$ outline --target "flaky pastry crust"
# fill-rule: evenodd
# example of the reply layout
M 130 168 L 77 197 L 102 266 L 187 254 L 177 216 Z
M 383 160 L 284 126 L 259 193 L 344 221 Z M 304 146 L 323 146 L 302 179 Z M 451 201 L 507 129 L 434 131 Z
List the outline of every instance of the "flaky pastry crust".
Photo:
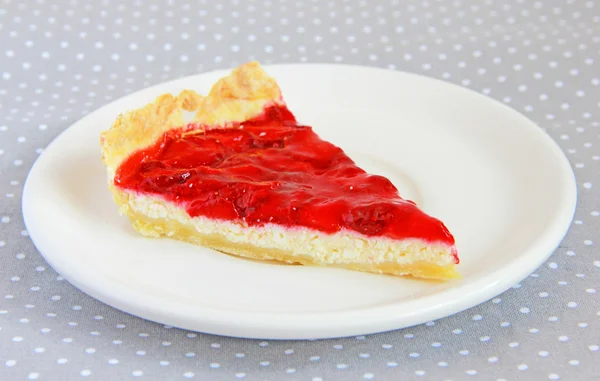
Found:
M 204 97 L 192 90 L 184 90 L 179 95 L 165 94 L 158 97 L 151 103 L 141 108 L 119 115 L 112 127 L 101 134 L 102 160 L 108 170 L 111 181 L 120 164 L 133 153 L 152 145 L 168 130 L 179 128 L 186 128 L 192 130 L 211 128 L 226 128 L 234 123 L 242 122 L 260 115 L 266 106 L 273 103 L 283 104 L 280 90 L 275 80 L 266 74 L 258 62 L 249 62 L 234 69 L 229 76 L 223 78 L 214 84 L 208 95 Z M 183 111 L 196 112 L 192 122 L 186 126 Z

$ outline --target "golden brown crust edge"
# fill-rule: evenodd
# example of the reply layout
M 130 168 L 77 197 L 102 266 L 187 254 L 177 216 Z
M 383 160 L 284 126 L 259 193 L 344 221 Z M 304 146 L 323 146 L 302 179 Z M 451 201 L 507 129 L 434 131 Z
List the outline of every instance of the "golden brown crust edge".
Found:
M 138 150 L 151 146 L 168 130 L 184 127 L 185 122 L 183 111 L 196 112 L 192 122 L 195 128 L 216 127 L 226 127 L 233 123 L 245 121 L 261 114 L 268 103 L 283 103 L 280 90 L 275 80 L 265 73 L 258 62 L 249 62 L 234 69 L 231 74 L 217 81 L 205 98 L 192 90 L 184 90 L 177 97 L 170 94 L 161 95 L 148 105 L 119 115 L 111 128 L 101 134 L 102 161 L 107 168 L 111 180 L 122 161 Z

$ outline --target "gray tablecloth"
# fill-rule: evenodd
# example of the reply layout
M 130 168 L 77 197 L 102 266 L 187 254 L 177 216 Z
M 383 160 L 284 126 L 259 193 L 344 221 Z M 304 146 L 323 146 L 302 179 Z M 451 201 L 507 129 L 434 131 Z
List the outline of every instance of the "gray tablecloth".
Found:
M 523 0 L 321 1 L 187 1 L 1 1 L 0 6 L 0 380 L 144 379 L 259 380 L 470 380 L 600 380 L 600 196 L 600 125 L 600 3 L 594 0 L 536 1 Z M 399 331 L 356 338 L 296 342 L 256 341 L 197 334 L 148 322 L 103 305 L 74 288 L 48 266 L 28 238 L 21 215 L 21 190 L 29 169 L 44 147 L 73 122 L 109 101 L 152 84 L 217 68 L 231 67 L 256 58 L 264 64 L 291 62 L 335 62 L 367 65 L 419 73 L 459 84 L 501 101 L 530 117 L 550 134 L 567 154 L 576 174 L 580 201 L 569 235 L 546 264 L 513 289 L 480 306 L 448 318 Z

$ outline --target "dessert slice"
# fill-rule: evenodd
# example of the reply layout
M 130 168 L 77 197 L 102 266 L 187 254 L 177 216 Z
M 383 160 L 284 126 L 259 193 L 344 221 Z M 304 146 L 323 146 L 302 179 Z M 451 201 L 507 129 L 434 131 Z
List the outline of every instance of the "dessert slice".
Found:
M 188 89 L 177 96 L 163 95 L 145 107 L 120 115 L 112 127 L 101 135 L 102 158 L 108 172 L 109 187 L 120 210 L 130 218 L 136 230 L 149 237 L 167 236 L 243 257 L 309 265 L 333 266 L 371 272 L 449 280 L 458 276 L 455 267 L 458 262 L 454 239 L 442 222 L 424 213 L 412 202 L 401 198 L 395 186 L 385 177 L 367 173 L 356 165 L 339 147 L 320 138 L 310 126 L 299 124 L 286 106 L 277 83 L 263 71 L 258 63 L 252 62 L 238 67 L 228 76 L 218 81 L 205 98 Z M 196 112 L 193 122 L 185 123 L 183 110 Z

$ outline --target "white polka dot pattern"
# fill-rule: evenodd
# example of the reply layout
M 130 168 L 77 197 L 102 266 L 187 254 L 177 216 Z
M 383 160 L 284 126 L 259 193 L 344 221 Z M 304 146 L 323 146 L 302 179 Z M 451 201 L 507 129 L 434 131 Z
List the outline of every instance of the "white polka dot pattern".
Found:
M 2 299 L 0 310 L 0 380 L 116 379 L 313 380 L 460 380 L 588 380 L 600 374 L 600 308 L 598 288 L 600 283 L 600 197 L 597 189 L 600 178 L 600 70 L 600 4 L 593 0 L 541 1 L 394 0 L 356 1 L 267 0 L 255 3 L 238 0 L 176 2 L 49 0 L 25 2 L 0 0 L 0 244 Z M 217 68 L 227 68 L 255 58 L 265 64 L 292 62 L 327 62 L 368 65 L 418 73 L 452 82 L 497 99 L 533 119 L 557 141 L 572 163 L 579 185 L 579 205 L 570 233 L 549 261 L 528 278 L 497 298 L 458 315 L 395 332 L 335 340 L 292 342 L 265 342 L 209 336 L 147 322 L 109 308 L 76 290 L 46 264 L 27 237 L 20 211 L 20 193 L 30 166 L 48 143 L 74 121 L 107 102 L 141 88 L 167 80 Z

